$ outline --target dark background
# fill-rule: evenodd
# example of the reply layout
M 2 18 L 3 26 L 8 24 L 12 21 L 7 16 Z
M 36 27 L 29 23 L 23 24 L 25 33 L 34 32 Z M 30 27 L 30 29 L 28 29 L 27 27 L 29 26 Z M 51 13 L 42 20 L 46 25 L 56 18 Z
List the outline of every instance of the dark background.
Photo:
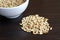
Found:
M 8 19 L 2 16 L 0 16 L 0 40 L 60 40 L 60 0 L 30 0 L 30 1 L 29 5 L 27 9 L 24 13 L 20 15 L 21 16 L 15 19 Z M 22 18 L 26 16 L 31 15 L 32 14 L 40 14 L 38 15 L 43 16 L 49 19 L 50 26 L 54 27 L 53 28 L 53 29 L 51 32 L 50 30 L 48 34 L 40 35 L 34 35 L 31 33 L 24 32 L 21 28 L 22 27 L 18 24 L 20 23 Z

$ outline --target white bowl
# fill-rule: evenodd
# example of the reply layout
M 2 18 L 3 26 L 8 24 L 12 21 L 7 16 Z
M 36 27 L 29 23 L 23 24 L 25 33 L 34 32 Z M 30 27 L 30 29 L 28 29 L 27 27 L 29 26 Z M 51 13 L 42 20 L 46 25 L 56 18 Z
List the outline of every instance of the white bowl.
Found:
M 23 13 L 25 11 L 29 3 L 29 0 L 26 0 L 25 2 L 20 5 L 16 7 L 8 8 L 0 8 L 0 15 L 4 16 L 8 18 L 16 18 L 20 16 L 22 12 Z

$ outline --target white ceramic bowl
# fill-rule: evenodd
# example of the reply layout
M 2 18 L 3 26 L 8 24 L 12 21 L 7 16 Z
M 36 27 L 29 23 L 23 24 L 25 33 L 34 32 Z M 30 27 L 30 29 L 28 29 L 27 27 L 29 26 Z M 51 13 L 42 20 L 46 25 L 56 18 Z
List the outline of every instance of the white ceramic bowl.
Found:
M 25 2 L 20 5 L 16 7 L 8 8 L 0 8 L 0 15 L 4 16 L 8 18 L 16 18 L 20 16 L 22 12 L 23 13 L 25 11 L 29 3 L 29 0 L 26 0 Z

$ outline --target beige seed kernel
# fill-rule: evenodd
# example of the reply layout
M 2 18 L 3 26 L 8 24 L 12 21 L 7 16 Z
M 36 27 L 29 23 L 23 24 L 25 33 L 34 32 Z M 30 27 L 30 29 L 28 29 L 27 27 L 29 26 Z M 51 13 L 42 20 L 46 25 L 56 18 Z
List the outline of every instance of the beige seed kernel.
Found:
M 0 7 L 5 8 L 15 7 L 18 6 L 24 2 L 26 0 L 0 0 Z
M 22 23 L 19 24 L 23 26 L 21 27 L 24 31 L 29 32 L 33 32 L 33 34 L 42 34 L 40 35 L 48 33 L 50 29 L 51 31 L 52 29 L 53 28 L 49 26 L 48 19 L 44 17 L 40 17 L 39 15 L 32 15 L 25 17 L 22 19 Z

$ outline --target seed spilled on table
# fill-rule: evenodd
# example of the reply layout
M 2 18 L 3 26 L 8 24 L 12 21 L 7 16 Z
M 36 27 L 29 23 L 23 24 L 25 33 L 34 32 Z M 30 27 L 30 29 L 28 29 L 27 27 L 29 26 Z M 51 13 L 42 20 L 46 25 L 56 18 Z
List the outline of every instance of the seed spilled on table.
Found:
M 23 26 L 21 27 L 24 31 L 29 32 L 33 32 L 33 34 L 45 34 L 49 32 L 49 30 L 52 30 L 52 26 L 51 28 L 48 22 L 48 19 L 44 17 L 40 17 L 39 15 L 30 15 L 26 17 L 25 16 L 22 20 L 22 23 L 19 24 Z

